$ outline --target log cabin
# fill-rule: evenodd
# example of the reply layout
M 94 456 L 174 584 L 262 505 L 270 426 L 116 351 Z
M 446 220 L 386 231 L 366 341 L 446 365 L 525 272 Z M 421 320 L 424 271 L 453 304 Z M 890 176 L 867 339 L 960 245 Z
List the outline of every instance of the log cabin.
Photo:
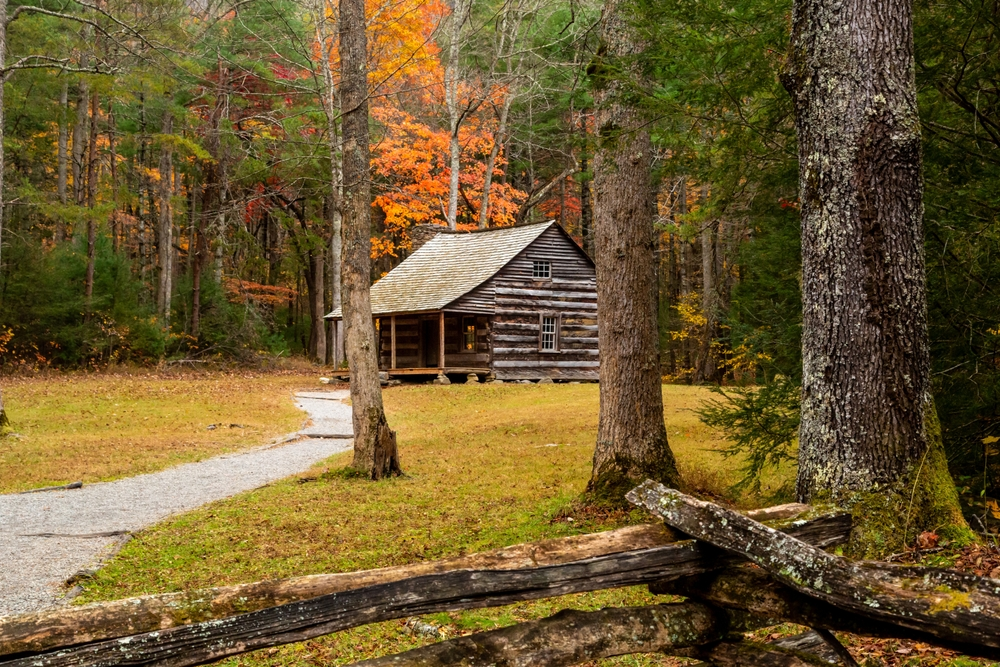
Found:
M 597 381 L 599 368 L 596 280 L 594 262 L 555 221 L 470 232 L 453 232 L 434 225 L 432 236 L 414 249 L 413 253 L 371 287 L 371 301 L 379 348 L 380 369 L 392 376 L 460 376 L 506 380 Z M 325 317 L 336 321 L 342 317 L 339 307 Z

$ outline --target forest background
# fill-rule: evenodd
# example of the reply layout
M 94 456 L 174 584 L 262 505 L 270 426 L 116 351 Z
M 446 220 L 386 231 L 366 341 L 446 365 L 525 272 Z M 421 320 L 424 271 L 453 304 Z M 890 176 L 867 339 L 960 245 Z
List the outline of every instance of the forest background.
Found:
M 156 363 L 171 357 L 249 363 L 297 353 L 330 364 L 338 347 L 321 317 L 339 301 L 340 122 L 337 5 L 329 0 L 94 0 L 5 5 L 2 236 L 0 240 L 0 361 L 6 371 Z M 640 61 L 648 76 L 629 93 L 654 113 L 655 217 L 658 232 L 659 310 L 663 375 L 672 381 L 764 387 L 735 393 L 706 419 L 729 428 L 757 466 L 791 455 L 797 419 L 801 317 L 797 161 L 791 101 L 781 84 L 791 14 L 790 0 L 637 0 L 633 14 L 645 47 Z M 555 218 L 592 254 L 592 153 L 596 144 L 588 69 L 598 55 L 596 27 L 601 5 L 587 0 L 368 0 L 375 280 L 408 255 L 413 226 L 432 223 L 465 230 Z M 1000 486 L 1000 228 L 996 220 L 1000 187 L 1000 7 L 985 0 L 919 0 L 915 3 L 917 75 L 924 139 L 926 248 L 934 387 L 950 460 L 962 487 L 977 493 Z

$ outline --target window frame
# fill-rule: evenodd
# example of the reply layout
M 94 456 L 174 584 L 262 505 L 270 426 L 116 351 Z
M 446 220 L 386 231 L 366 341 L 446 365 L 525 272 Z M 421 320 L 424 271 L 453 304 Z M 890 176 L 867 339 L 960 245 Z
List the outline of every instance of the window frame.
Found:
M 476 316 L 463 316 L 461 319 L 461 337 L 462 353 L 477 353 L 478 337 Z M 469 340 L 469 333 L 468 328 L 471 324 L 472 329 L 471 336 L 472 348 L 467 347 Z
M 532 279 L 537 281 L 542 280 L 552 280 L 552 262 L 547 259 L 532 259 Z M 544 266 L 545 270 L 545 275 L 538 275 L 540 266 Z
M 539 325 L 538 348 L 539 352 L 548 354 L 560 352 L 561 313 L 543 312 L 539 314 Z M 544 327 L 546 318 L 551 318 L 553 321 L 553 348 L 544 348 Z

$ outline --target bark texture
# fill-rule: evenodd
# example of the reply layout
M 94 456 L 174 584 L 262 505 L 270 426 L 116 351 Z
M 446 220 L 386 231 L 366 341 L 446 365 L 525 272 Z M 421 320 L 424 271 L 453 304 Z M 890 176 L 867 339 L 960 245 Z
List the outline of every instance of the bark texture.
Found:
M 911 0 L 795 1 L 791 40 L 784 81 L 794 100 L 798 140 L 802 221 L 803 381 L 797 492 L 803 502 L 826 496 L 855 508 L 861 530 L 852 551 L 868 556 L 889 552 L 922 530 L 966 531 L 944 458 L 929 388 L 929 361 L 922 226 L 922 183 L 921 142 L 914 73 Z
M 914 79 L 911 2 L 907 0 L 797 0 L 794 7 L 792 37 L 784 83 L 794 98 L 799 149 L 802 223 L 803 359 L 802 424 L 800 434 L 798 494 L 803 501 L 818 495 L 870 489 L 875 485 L 896 483 L 926 452 L 928 440 L 923 418 L 928 385 L 928 354 L 922 225 L 921 140 Z
M 679 478 L 674 457 L 669 447 L 664 423 L 659 357 L 656 304 L 655 239 L 650 206 L 651 143 L 646 115 L 624 100 L 623 80 L 639 74 L 629 63 L 638 53 L 621 0 L 606 0 L 601 23 L 601 48 L 590 70 L 593 80 L 598 144 L 594 160 L 595 184 L 594 220 L 600 356 L 600 406 L 598 434 L 588 492 L 594 501 L 603 504 L 625 505 L 624 494 L 637 483 L 649 477 L 676 486 Z
M 363 0 L 340 0 L 340 50 L 342 61 L 343 148 L 344 210 L 343 225 L 342 299 L 346 336 L 346 352 L 349 365 L 354 433 L 354 455 L 352 467 L 375 479 L 401 473 L 397 452 L 395 432 L 390 429 L 385 416 L 378 373 L 378 361 L 370 298 L 371 248 L 371 213 L 366 26 Z

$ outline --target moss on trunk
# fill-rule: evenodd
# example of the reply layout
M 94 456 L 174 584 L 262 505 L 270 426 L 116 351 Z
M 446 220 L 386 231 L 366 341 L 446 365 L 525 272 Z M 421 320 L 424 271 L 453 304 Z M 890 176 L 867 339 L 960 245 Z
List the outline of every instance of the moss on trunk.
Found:
M 582 499 L 585 504 L 603 508 L 628 509 L 633 506 L 626 500 L 625 495 L 634 488 L 648 479 L 652 479 L 672 488 L 681 488 L 681 482 L 674 458 L 668 447 L 665 447 L 667 455 L 653 460 L 638 461 L 628 456 L 616 456 L 596 470 Z
M 927 400 L 924 419 L 928 446 L 922 458 L 894 485 L 858 492 L 847 493 L 835 500 L 851 511 L 855 524 L 846 554 L 854 558 L 879 559 L 901 551 L 922 532 L 933 531 L 943 538 L 960 544 L 973 542 L 976 538 L 963 517 L 956 488 L 949 472 L 943 445 L 940 423 L 932 400 Z

